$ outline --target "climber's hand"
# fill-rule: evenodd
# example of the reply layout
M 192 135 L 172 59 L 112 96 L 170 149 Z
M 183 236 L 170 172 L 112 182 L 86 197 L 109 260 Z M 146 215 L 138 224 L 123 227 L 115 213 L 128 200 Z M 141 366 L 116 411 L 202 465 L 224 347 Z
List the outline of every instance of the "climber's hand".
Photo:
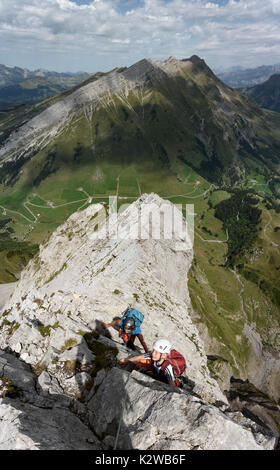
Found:
M 120 359 L 119 362 L 120 365 L 124 365 L 128 363 L 130 361 L 128 359 L 124 358 L 122 359 Z

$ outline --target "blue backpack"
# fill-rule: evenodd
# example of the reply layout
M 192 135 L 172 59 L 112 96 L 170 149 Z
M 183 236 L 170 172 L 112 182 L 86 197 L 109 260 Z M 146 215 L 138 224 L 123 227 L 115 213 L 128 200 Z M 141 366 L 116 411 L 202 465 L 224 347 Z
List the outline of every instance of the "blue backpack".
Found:
M 128 307 L 125 312 L 124 311 L 121 318 L 127 317 L 127 318 L 131 317 L 134 319 L 136 327 L 140 327 L 144 319 L 144 315 L 139 311 L 135 309 L 131 308 Z

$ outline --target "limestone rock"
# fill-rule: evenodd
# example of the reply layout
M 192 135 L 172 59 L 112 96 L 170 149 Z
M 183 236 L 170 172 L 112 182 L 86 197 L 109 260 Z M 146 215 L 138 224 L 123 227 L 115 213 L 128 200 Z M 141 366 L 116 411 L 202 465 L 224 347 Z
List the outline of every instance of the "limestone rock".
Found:
M 46 449 L 55 450 L 86 449 L 91 450 L 102 449 L 103 445 L 97 440 L 92 432 L 79 418 L 73 411 L 74 405 L 70 399 L 62 396 L 62 390 L 56 383 L 54 387 L 54 380 L 45 372 L 39 381 L 29 366 L 11 354 L 0 350 L 0 377 L 8 379 L 13 386 L 12 392 L 4 393 L 0 386 L 0 450 L 7 450 Z M 46 389 L 51 392 L 46 394 Z
M 221 450 L 251 450 L 270 449 L 274 448 L 277 438 L 271 433 L 264 434 L 263 429 L 245 418 L 238 424 L 237 419 L 238 413 L 232 413 L 231 419 L 217 408 L 188 393 L 178 390 L 174 391 L 172 386 L 159 384 L 148 377 L 136 371 L 131 373 L 113 368 L 104 379 L 97 392 L 90 401 L 88 407 L 94 411 L 91 424 L 99 437 L 106 434 L 116 439 L 118 427 L 120 426 L 119 436 L 117 440 L 117 449 L 146 449 Z

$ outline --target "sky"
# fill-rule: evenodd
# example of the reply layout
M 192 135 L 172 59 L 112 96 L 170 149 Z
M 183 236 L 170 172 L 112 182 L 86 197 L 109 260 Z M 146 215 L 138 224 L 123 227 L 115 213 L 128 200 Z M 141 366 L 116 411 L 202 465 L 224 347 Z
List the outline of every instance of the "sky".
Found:
M 116 67 L 129 66 L 144 58 L 164 60 L 171 56 L 181 59 L 190 57 L 195 54 L 204 59 L 213 70 L 225 69 L 235 65 L 249 68 L 280 63 L 280 0 L 0 0 L 0 63 L 10 67 L 17 66 L 33 70 L 41 68 L 63 72 L 73 72 L 84 71 L 92 73 L 99 71 L 108 71 Z

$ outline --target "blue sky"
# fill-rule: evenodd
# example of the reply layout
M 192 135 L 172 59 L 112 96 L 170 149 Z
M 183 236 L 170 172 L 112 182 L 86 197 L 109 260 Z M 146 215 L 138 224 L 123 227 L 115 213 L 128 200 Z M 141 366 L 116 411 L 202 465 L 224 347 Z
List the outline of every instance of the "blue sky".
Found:
M 117 66 L 128 66 L 145 57 L 158 60 L 164 60 L 172 55 L 178 58 L 186 58 L 196 54 L 203 58 L 214 70 L 239 65 L 246 67 L 253 67 L 265 64 L 280 63 L 280 0 L 78 0 L 0 0 L 0 63 L 10 66 L 26 67 L 32 70 L 40 68 L 61 71 L 107 71 Z

